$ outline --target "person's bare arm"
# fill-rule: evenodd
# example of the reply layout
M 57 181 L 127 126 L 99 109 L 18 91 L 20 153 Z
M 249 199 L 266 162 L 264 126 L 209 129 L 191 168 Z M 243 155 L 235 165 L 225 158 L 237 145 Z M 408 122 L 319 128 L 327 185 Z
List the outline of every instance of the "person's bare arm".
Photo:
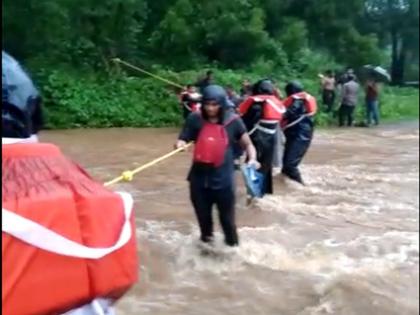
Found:
M 380 91 L 380 87 L 378 83 L 374 83 L 373 86 L 374 91 L 375 91 L 378 95 Z
M 196 126 L 197 116 L 196 114 L 190 114 L 187 118 L 186 122 L 185 122 L 182 130 L 175 144 L 174 143 L 174 148 L 177 149 L 182 148 L 186 146 L 188 142 L 195 141 L 198 134 L 198 126 Z
M 241 146 L 246 152 L 248 159 L 248 164 L 250 165 L 254 165 L 257 169 L 260 168 L 260 164 L 257 160 L 257 155 L 256 150 L 248 134 L 249 133 L 244 133 L 240 139 L 239 141 Z

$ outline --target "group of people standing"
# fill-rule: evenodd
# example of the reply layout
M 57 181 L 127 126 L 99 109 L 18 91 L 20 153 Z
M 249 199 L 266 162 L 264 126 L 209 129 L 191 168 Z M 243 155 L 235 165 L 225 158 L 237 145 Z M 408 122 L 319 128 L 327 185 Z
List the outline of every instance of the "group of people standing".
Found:
M 322 92 L 322 101 L 326 112 L 329 113 L 333 111 L 336 99 L 336 91 L 338 91 L 340 95 L 338 113 L 338 122 L 340 127 L 345 125 L 349 126 L 353 126 L 354 120 L 354 113 L 358 103 L 359 103 L 359 96 L 361 88 L 353 69 L 348 68 L 344 74 L 337 78 L 332 70 L 329 70 L 319 76 L 321 80 Z M 366 81 L 365 86 L 365 101 L 366 123 L 368 127 L 373 123 L 378 126 L 379 122 L 379 84 L 373 77 L 369 77 Z
M 281 93 L 271 79 L 263 79 L 253 84 L 244 80 L 240 95 L 236 94 L 231 87 L 224 88 L 214 84 L 212 74 L 208 72 L 206 76 L 195 85 L 199 88 L 201 98 L 193 98 L 191 94 L 196 92 L 191 86 L 181 96 L 184 108 L 192 108 L 191 104 L 201 104 L 184 116 L 186 120 L 175 147 L 180 149 L 193 140 L 195 144 L 192 166 L 188 176 L 190 187 L 190 198 L 198 220 L 201 234 L 200 240 L 205 243 L 213 243 L 213 233 L 212 207 L 215 203 L 219 212 L 220 221 L 225 237 L 225 243 L 230 246 L 236 246 L 239 242 L 235 222 L 235 185 L 234 181 L 235 161 L 244 152 L 245 162 L 263 174 L 263 194 L 273 194 L 273 165 L 276 159 L 282 161 L 282 173 L 287 177 L 301 184 L 304 183 L 298 167 L 309 147 L 312 139 L 314 126 L 313 118 L 317 109 L 315 98 L 304 91 L 303 86 L 297 81 L 289 82 L 285 88 L 286 98 L 282 99 Z M 282 159 L 279 156 L 279 134 L 284 134 L 285 141 Z

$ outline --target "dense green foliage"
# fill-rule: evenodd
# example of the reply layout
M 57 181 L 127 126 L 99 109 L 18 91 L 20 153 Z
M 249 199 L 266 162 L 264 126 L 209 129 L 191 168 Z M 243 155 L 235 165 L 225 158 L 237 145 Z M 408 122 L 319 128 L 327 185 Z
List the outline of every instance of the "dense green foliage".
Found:
M 340 70 L 346 66 L 359 67 L 366 64 L 383 65 L 391 70 L 396 84 L 406 80 L 418 80 L 419 32 L 418 0 L 355 0 L 347 1 L 327 0 L 321 1 L 301 0 L 85 0 L 3 0 L 3 48 L 24 63 L 34 76 L 44 95 L 50 127 L 160 126 L 177 124 L 180 118 L 178 105 L 174 90 L 164 84 L 119 67 L 110 61 L 113 57 L 119 57 L 182 84 L 194 82 L 205 67 L 215 69 L 218 83 L 238 85 L 245 78 L 255 79 L 270 76 L 283 83 L 288 79 L 298 77 L 305 79 L 305 84 L 318 93 L 316 74 L 329 68 Z M 394 99 L 395 90 L 388 90 L 386 99 Z M 389 106 L 403 113 L 409 107 Z M 324 124 L 330 119 L 321 115 L 318 123 Z M 386 118 L 388 110 L 385 101 L 383 110 Z
M 419 29 L 418 0 L 354 0 L 348 1 L 326 0 L 322 1 L 302 0 L 83 0 L 3 0 L 3 47 L 20 60 L 35 59 L 37 67 L 41 64 L 55 65 L 62 63 L 76 67 L 88 67 L 92 69 L 109 71 L 109 60 L 113 57 L 119 57 L 150 68 L 154 64 L 164 64 L 176 70 L 191 69 L 203 64 L 215 64 L 229 68 L 245 68 L 259 60 L 271 61 L 273 67 L 282 69 L 299 61 L 301 52 L 309 49 L 331 56 L 340 64 L 356 67 L 368 64 L 392 65 L 399 76 L 404 75 L 404 70 L 410 70 L 412 62 L 418 64 Z
M 174 89 L 154 79 L 148 78 L 141 79 L 122 75 L 113 79 L 105 79 L 100 77 L 71 75 L 71 70 L 50 72 L 44 76 L 40 75 L 37 79 L 43 83 L 47 114 L 48 128 L 106 127 L 135 127 L 168 126 L 179 125 L 182 121 L 181 109 Z M 381 118 L 394 120 L 402 118 L 412 118 L 419 117 L 418 89 L 408 88 L 385 87 L 381 94 Z M 257 71 L 251 74 L 243 72 L 226 70 L 215 70 L 216 81 L 223 85 L 231 84 L 238 89 L 244 77 L 254 80 L 262 76 Z M 178 73 L 160 70 L 159 74 L 176 82 L 191 82 L 201 73 L 193 71 Z M 330 114 L 322 113 L 322 106 L 316 120 L 318 126 L 328 126 L 336 124 L 336 119 Z M 308 91 L 320 100 L 319 81 L 311 79 L 301 79 Z M 363 122 L 365 113 L 364 108 L 363 93 L 361 93 L 357 114 L 357 121 Z M 277 78 L 280 86 L 284 85 L 284 77 L 280 74 Z M 264 67 L 260 66 L 264 72 Z

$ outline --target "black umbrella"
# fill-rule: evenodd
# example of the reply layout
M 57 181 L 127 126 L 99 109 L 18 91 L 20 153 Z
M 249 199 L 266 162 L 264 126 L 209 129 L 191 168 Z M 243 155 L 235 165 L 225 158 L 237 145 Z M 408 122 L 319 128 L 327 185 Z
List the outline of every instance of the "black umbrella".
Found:
M 368 76 L 372 77 L 378 81 L 386 82 L 390 82 L 391 81 L 391 77 L 386 69 L 383 68 L 379 66 L 366 65 L 363 68 Z

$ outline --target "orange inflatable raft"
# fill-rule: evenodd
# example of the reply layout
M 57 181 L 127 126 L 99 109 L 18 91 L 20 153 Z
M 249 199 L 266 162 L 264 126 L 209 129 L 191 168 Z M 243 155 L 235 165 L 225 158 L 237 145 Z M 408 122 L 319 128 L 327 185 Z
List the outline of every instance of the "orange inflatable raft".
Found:
M 135 236 L 133 201 L 129 194 L 112 192 L 93 180 L 81 167 L 67 159 L 55 145 L 41 143 L 20 143 L 14 144 L 2 145 L 2 275 L 2 309 L 4 315 L 23 315 L 60 314 L 87 303 L 98 297 L 118 299 L 138 280 L 138 263 Z

